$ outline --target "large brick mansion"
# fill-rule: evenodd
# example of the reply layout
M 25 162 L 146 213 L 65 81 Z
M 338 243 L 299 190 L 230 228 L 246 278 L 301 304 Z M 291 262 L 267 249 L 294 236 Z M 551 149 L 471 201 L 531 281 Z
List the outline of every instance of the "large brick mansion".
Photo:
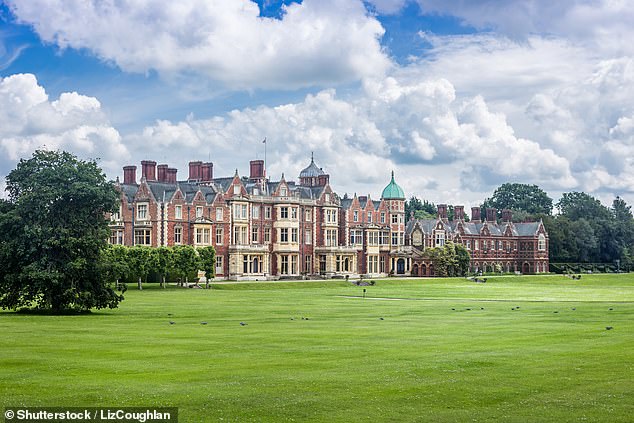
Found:
M 213 163 L 190 162 L 188 179 L 178 181 L 176 169 L 151 161 L 141 161 L 141 179 L 137 181 L 136 166 L 125 166 L 123 183 L 116 181 L 121 194 L 121 209 L 111 217 L 111 244 L 169 246 L 184 244 L 199 246 L 213 245 L 217 252 L 217 277 L 232 279 L 262 279 L 320 274 L 325 276 L 348 275 L 384 276 L 390 274 L 420 276 L 434 276 L 433 264 L 424 256 L 425 247 L 442 246 L 448 240 L 463 244 L 471 255 L 471 270 L 493 270 L 499 265 L 503 270 L 535 273 L 548 271 L 548 236 L 542 223 L 512 223 L 510 211 L 504 210 L 502 222 L 497 222 L 495 209 L 486 209 L 486 216 L 480 216 L 480 208 L 473 208 L 470 222 L 464 220 L 464 206 L 454 206 L 454 220 L 447 219 L 447 205 L 438 205 L 438 219 L 421 220 L 405 217 L 405 195 L 393 176 L 377 201 L 363 195 L 342 199 L 332 190 L 328 175 L 311 160 L 310 165 L 301 171 L 298 182 L 286 180 L 283 174 L 279 181 L 272 182 L 265 176 L 264 160 L 251 161 L 249 177 L 239 177 L 237 170 L 233 177 L 213 178 Z

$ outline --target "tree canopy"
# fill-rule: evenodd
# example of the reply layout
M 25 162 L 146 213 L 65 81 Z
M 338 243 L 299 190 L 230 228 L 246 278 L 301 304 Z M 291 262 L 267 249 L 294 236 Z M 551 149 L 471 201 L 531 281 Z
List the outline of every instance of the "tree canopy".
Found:
M 530 214 L 551 214 L 553 206 L 553 200 L 540 188 L 536 185 L 532 185 L 517 183 L 505 183 L 496 189 L 491 198 L 486 199 L 482 207 L 487 208 L 491 207 L 499 210 L 508 209 L 518 211 L 523 211 Z
M 20 161 L 17 166 L 6 178 L 9 197 L 0 207 L 0 306 L 11 309 L 34 307 L 57 312 L 70 309 L 84 311 L 93 308 L 115 308 L 122 299 L 105 280 L 100 264 L 102 254 L 109 232 L 106 213 L 113 212 L 118 205 L 118 193 L 94 161 L 81 161 L 68 152 L 48 151 L 36 151 L 31 159 Z

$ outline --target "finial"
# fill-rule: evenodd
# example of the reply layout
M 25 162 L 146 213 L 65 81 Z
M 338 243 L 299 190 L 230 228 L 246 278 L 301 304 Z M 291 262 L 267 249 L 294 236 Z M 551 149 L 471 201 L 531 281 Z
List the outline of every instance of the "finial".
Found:
M 394 182 L 394 172 L 392 169 L 391 176 L 392 182 Z
M 311 152 L 311 163 L 314 163 L 314 152 Z
M 284 173 L 285 172 L 282 172 L 281 179 L 284 179 L 285 178 Z
M 235 175 L 237 178 L 238 174 L 238 170 L 236 167 L 235 171 Z

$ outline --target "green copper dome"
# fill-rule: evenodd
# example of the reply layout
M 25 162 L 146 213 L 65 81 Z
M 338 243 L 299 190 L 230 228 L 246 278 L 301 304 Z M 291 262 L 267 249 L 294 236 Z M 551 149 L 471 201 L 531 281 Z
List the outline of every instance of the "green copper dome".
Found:
M 394 177 L 394 172 L 392 171 L 391 181 L 385 188 L 382 193 L 381 198 L 386 199 L 396 199 L 405 200 L 404 192 L 400 186 L 395 182 Z

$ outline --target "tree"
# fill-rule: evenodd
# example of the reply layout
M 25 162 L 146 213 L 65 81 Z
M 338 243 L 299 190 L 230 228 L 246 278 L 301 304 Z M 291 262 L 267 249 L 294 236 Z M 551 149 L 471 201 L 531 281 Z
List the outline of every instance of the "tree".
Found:
M 464 246 L 448 241 L 441 247 L 433 247 L 425 250 L 425 254 L 432 260 L 435 274 L 442 277 L 463 276 L 468 272 L 470 257 L 468 252 Z
M 86 311 L 95 308 L 116 308 L 123 297 L 117 294 L 101 272 L 100 260 L 109 232 L 106 214 L 114 211 L 118 205 L 118 193 L 94 161 L 81 161 L 68 152 L 51 151 L 36 151 L 31 159 L 20 161 L 17 166 L 6 178 L 9 198 L 0 205 L 0 257 L 2 264 L 0 272 L 0 307 L 12 309 L 31 307 L 58 312 L 66 310 Z
M 495 208 L 499 211 L 504 209 L 508 209 L 516 211 L 523 211 L 532 214 L 543 214 L 550 215 L 552 211 L 553 201 L 546 193 L 536 185 L 532 185 L 516 183 L 505 183 L 495 190 L 492 197 L 485 200 L 482 208 Z
M 569 193 L 564 193 L 559 201 L 556 205 L 561 215 L 565 216 L 571 220 L 577 220 L 581 218 L 584 218 L 590 221 L 598 219 L 609 219 L 610 215 L 609 209 L 602 204 L 599 200 L 583 192 L 573 192 Z
M 186 287 L 188 284 L 188 278 L 190 274 L 197 271 L 200 267 L 199 256 L 194 247 L 187 245 L 175 246 L 173 250 L 174 255 L 173 266 L 174 271 L 179 275 L 182 285 L 184 280 Z
M 122 245 L 109 245 L 102 250 L 101 267 L 103 273 L 107 280 L 111 282 L 114 281 L 116 288 L 119 288 L 120 281 L 126 278 L 130 271 L 127 255 L 128 253 L 128 248 Z
M 216 254 L 214 246 L 206 246 L 198 249 L 200 260 L 200 266 L 202 271 L 204 271 L 206 280 L 206 288 L 208 288 L 210 280 L 215 277 Z
M 172 248 L 162 246 L 153 250 L 152 257 L 152 266 L 155 271 L 161 276 L 161 285 L 164 289 L 166 285 L 166 276 L 169 270 L 169 269 L 173 268 L 173 263 L 174 257 Z
M 409 201 L 405 201 L 405 215 L 407 220 L 412 212 L 414 212 L 414 217 L 417 219 L 432 219 L 436 217 L 437 213 L 436 206 L 435 208 L 434 204 L 427 201 L 422 201 L 416 197 L 412 196 Z
M 134 246 L 128 248 L 127 253 L 128 264 L 131 274 L 137 279 L 138 285 L 138 289 L 142 291 L 142 280 L 147 278 L 147 276 L 153 265 L 152 260 L 153 254 L 153 250 L 151 247 L 143 246 Z

